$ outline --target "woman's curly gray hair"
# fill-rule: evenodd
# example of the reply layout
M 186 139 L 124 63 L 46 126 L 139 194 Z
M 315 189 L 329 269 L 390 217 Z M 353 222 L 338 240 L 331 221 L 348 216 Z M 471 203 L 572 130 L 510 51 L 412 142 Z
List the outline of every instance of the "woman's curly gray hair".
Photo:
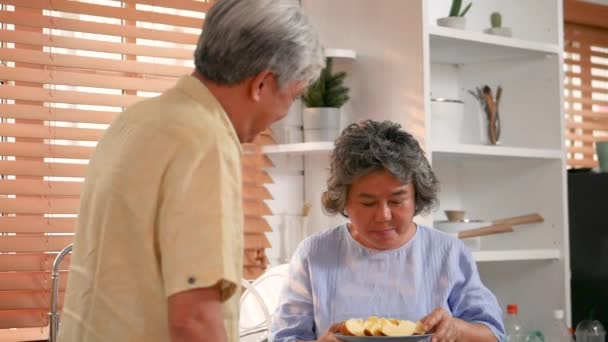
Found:
M 327 213 L 347 215 L 344 211 L 349 188 L 358 178 L 374 171 L 386 169 L 405 184 L 412 181 L 415 189 L 415 215 L 429 213 L 438 203 L 437 195 L 439 186 L 438 181 L 424 153 L 416 139 L 410 134 L 401 129 L 399 124 L 389 121 L 378 122 L 371 120 L 367 120 L 350 125 L 344 129 L 335 143 L 335 148 L 331 156 L 330 175 L 327 181 L 327 189 L 322 196 L 322 203 Z

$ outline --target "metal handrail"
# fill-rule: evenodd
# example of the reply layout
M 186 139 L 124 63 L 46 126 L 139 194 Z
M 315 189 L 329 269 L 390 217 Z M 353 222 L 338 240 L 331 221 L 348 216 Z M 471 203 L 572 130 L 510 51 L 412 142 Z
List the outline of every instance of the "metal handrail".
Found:
M 49 341 L 54 342 L 56 341 L 59 325 L 58 301 L 59 293 L 59 266 L 64 257 L 72 251 L 73 245 L 74 244 L 70 244 L 61 250 L 54 260 L 51 275 L 52 284 L 51 287 L 52 294 L 51 295 L 51 299 L 49 317 Z

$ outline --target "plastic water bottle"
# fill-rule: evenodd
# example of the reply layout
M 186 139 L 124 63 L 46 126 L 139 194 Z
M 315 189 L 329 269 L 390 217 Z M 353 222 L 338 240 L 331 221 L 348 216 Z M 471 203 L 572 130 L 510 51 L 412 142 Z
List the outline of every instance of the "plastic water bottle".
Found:
M 565 322 L 564 321 L 564 310 L 555 310 L 553 313 L 554 319 L 547 334 L 547 341 L 554 342 L 573 342 L 573 339 Z
M 507 342 L 526 342 L 526 335 L 524 331 L 523 327 L 517 316 L 518 312 L 518 306 L 514 304 L 508 304 L 507 307 L 507 314 L 504 320 L 504 324 Z

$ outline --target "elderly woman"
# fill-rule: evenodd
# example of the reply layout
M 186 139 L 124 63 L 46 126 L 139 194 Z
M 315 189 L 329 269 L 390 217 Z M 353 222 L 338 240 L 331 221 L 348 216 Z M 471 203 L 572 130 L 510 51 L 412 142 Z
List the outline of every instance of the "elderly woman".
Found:
M 322 201 L 328 213 L 341 214 L 349 219 L 348 223 L 312 236 L 302 242 L 291 260 L 289 278 L 283 291 L 273 321 L 270 341 L 279 342 L 314 341 L 341 341 L 333 334 L 339 330 L 339 323 L 351 318 L 365 318 L 371 315 L 421 321 L 425 329 L 434 333 L 431 341 L 501 341 L 505 338 L 500 309 L 495 296 L 481 283 L 473 257 L 461 241 L 433 229 L 413 223 L 413 217 L 421 213 L 428 213 L 437 201 L 438 182 L 418 142 L 397 124 L 388 121 L 378 122 L 370 120 L 348 126 L 337 140 L 331 160 L 330 174 Z

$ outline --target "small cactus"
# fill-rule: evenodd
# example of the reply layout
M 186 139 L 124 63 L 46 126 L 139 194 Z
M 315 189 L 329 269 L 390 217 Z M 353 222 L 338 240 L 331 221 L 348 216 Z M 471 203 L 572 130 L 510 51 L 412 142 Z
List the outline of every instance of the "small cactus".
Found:
M 500 13 L 498 12 L 493 12 L 490 17 L 491 24 L 492 28 L 498 28 L 502 27 L 502 17 Z

